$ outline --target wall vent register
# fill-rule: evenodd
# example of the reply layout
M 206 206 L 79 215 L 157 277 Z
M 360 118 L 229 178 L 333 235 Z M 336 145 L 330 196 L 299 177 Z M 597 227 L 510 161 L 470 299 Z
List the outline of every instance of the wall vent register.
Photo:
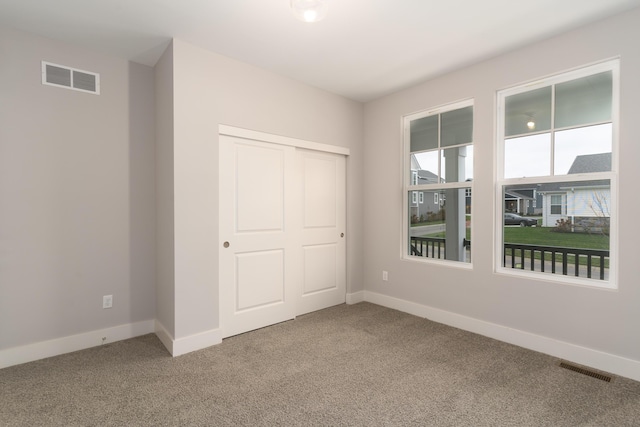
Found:
M 100 74 L 76 69 L 69 67 L 42 61 L 42 84 L 66 88 L 73 90 L 96 94 L 100 95 Z

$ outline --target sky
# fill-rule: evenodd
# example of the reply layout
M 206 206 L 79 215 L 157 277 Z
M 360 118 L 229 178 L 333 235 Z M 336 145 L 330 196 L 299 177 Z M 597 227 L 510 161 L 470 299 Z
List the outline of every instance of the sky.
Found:
M 612 124 L 604 124 L 556 132 L 554 146 L 554 155 L 551 156 L 551 135 L 548 133 L 508 139 L 505 144 L 505 178 L 513 178 L 539 176 L 549 176 L 551 168 L 552 157 L 554 164 L 553 175 L 566 175 L 575 159 L 579 155 L 604 153 L 612 151 Z

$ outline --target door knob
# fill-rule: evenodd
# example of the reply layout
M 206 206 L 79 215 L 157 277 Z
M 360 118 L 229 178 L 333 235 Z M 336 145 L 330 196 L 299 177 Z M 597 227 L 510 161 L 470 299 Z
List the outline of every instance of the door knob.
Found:
M 344 237 L 344 233 L 341 233 L 340 236 L 342 239 Z
M 230 245 L 231 244 L 227 241 L 226 240 L 223 244 L 224 249 L 225 248 L 228 248 Z

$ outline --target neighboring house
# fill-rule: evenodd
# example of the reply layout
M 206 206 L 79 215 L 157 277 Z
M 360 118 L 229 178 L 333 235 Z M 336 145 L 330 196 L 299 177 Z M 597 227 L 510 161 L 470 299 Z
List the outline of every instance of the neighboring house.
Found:
M 411 222 L 419 222 L 426 221 L 429 215 L 438 213 L 444 204 L 444 194 L 441 194 L 441 191 L 411 191 L 409 195 L 409 210 Z M 421 169 L 420 165 L 414 155 L 411 155 L 411 185 L 434 184 L 438 184 L 438 176 L 430 171 Z
M 538 188 L 538 192 L 543 195 L 543 226 L 552 227 L 556 225 L 558 220 L 571 220 L 572 224 L 597 224 L 604 218 L 609 218 L 609 207 L 611 199 L 610 184 L 609 180 L 589 180 L 591 181 L 568 182 L 543 184 Z M 600 172 L 611 170 L 611 153 L 603 153 L 577 156 L 567 174 L 574 174 Z
M 504 211 L 524 215 L 538 215 L 542 213 L 542 209 L 543 203 L 542 196 L 538 191 L 538 184 L 526 184 L 524 185 L 511 186 L 504 191 Z
M 435 191 L 412 191 L 409 196 L 410 218 L 412 222 L 421 222 L 427 220 L 429 214 L 438 214 L 445 204 L 445 193 L 442 189 Z M 411 155 L 411 185 L 434 184 L 438 184 L 438 176 L 431 171 L 422 169 L 414 154 Z M 465 188 L 465 214 L 471 214 L 471 188 Z M 466 180 L 471 185 L 471 178 Z M 439 182 L 444 183 L 444 178 Z

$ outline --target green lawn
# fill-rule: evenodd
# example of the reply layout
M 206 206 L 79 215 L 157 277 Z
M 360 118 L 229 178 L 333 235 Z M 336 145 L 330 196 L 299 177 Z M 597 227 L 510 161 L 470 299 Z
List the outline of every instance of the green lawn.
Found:
M 433 225 L 444 224 L 446 220 L 434 220 L 432 221 L 428 221 L 413 223 L 410 224 L 410 227 L 426 226 Z M 471 215 L 467 214 L 466 217 L 466 221 L 470 221 L 471 219 Z M 426 235 L 422 237 L 436 237 L 438 236 L 430 235 Z
M 566 247 L 590 249 L 598 249 L 609 250 L 609 236 L 598 234 L 576 233 L 565 233 L 553 232 L 553 227 L 504 227 L 504 241 L 507 243 L 517 243 L 537 245 Z
M 410 224 L 411 227 L 425 226 L 442 224 L 446 222 L 443 220 L 435 220 L 433 221 L 428 221 L 413 223 Z
M 439 232 L 427 234 L 419 236 L 420 237 L 442 238 L 446 237 L 445 236 L 445 232 L 443 231 L 441 232 Z M 466 231 L 466 236 L 467 240 L 470 240 L 470 228 L 467 228 Z M 431 225 L 433 225 L 433 223 L 428 224 Z
M 589 249 L 598 249 L 609 250 L 609 236 L 597 234 L 575 233 L 563 233 L 553 232 L 551 227 L 504 227 L 504 241 L 507 243 L 517 243 L 546 246 L 552 246 L 567 247 Z M 445 237 L 445 232 L 440 232 L 421 236 L 424 237 Z M 470 240 L 470 228 L 467 228 L 467 239 Z

